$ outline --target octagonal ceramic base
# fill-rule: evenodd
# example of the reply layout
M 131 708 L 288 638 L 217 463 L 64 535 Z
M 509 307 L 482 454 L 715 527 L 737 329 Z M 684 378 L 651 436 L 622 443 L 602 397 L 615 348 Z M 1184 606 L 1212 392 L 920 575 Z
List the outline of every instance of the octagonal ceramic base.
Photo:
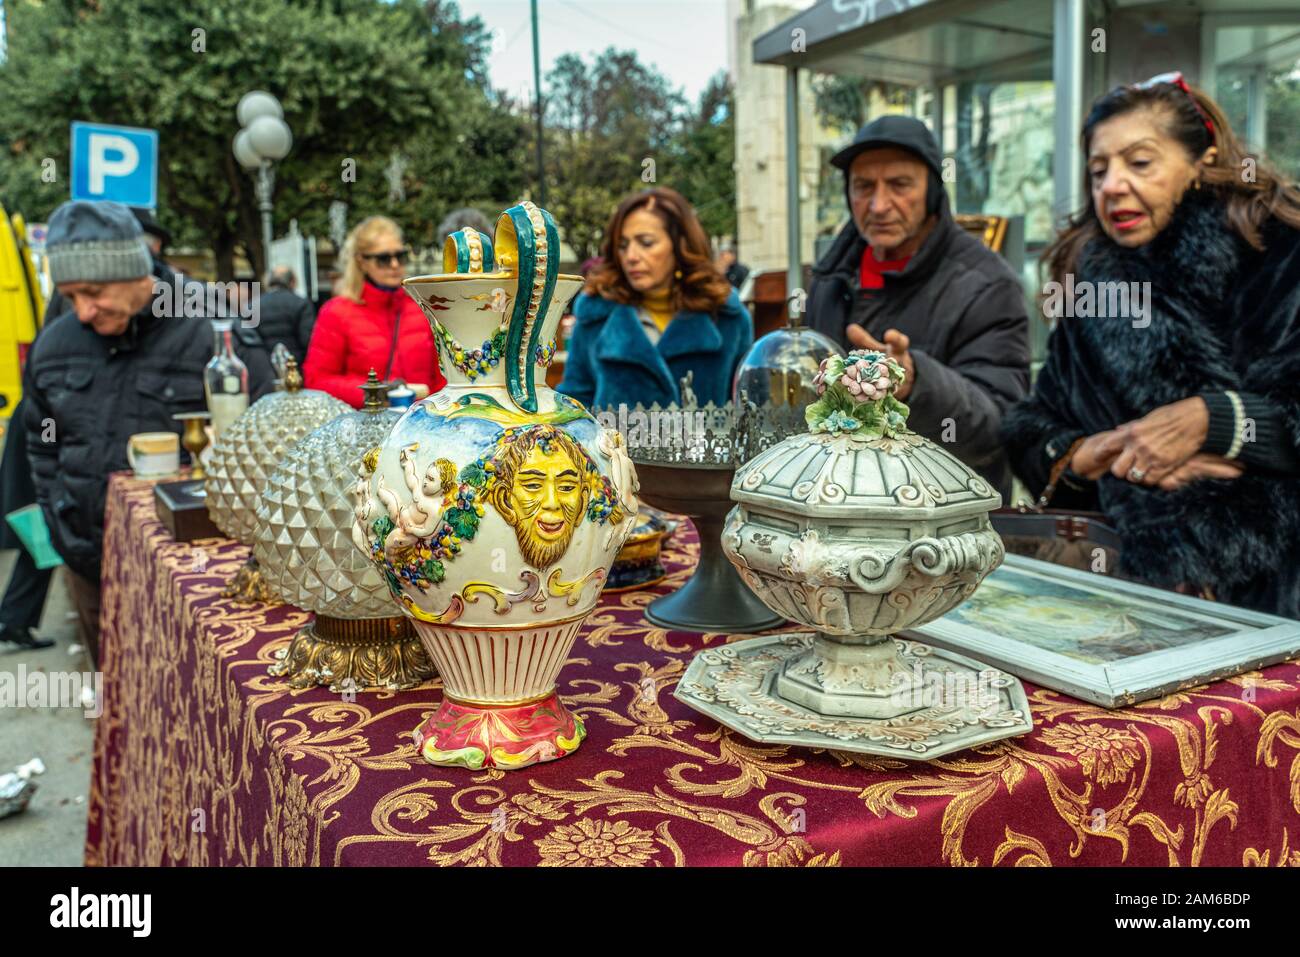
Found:
M 834 749 L 913 760 L 931 759 L 980 744 L 1017 736 L 1032 731 L 1032 717 L 1023 687 L 1014 676 L 961 655 L 904 639 L 892 638 L 909 675 L 897 684 L 896 705 L 906 713 L 885 719 L 827 715 L 779 696 L 775 685 L 787 662 L 814 650 L 812 631 L 758 637 L 699 652 L 677 685 L 676 698 L 754 741 Z
M 542 699 L 517 706 L 481 706 L 445 698 L 438 709 L 415 730 L 413 736 L 422 757 L 432 765 L 464 767 L 475 771 L 485 768 L 512 770 L 560 758 L 576 750 L 587 734 L 581 719 L 566 708 L 556 692 Z

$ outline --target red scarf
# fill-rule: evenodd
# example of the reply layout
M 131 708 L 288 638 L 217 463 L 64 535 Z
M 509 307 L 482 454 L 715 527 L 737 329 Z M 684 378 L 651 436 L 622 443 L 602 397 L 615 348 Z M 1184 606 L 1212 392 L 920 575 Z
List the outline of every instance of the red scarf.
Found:
M 885 272 L 901 272 L 912 257 L 909 256 L 894 260 L 877 260 L 874 255 L 870 246 L 867 246 L 862 257 L 860 272 L 860 284 L 862 289 L 875 290 L 883 288 Z

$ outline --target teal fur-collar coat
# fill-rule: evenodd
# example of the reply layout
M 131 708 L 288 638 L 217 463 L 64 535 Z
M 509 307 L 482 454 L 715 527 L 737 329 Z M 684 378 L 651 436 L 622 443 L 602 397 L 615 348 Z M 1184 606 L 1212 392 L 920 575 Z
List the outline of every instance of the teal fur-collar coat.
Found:
M 730 400 L 735 370 L 754 342 L 753 321 L 734 290 L 715 315 L 686 311 L 678 312 L 655 344 L 651 343 L 642 326 L 637 307 L 613 302 L 585 293 L 578 298 L 574 307 L 576 322 L 569 343 L 564 377 L 557 390 L 594 409 L 615 409 L 623 403 L 630 409 L 639 402 L 647 407 L 656 402 L 662 406 L 680 401 L 679 380 L 693 371 L 692 388 L 701 405 L 711 401 L 719 405 Z

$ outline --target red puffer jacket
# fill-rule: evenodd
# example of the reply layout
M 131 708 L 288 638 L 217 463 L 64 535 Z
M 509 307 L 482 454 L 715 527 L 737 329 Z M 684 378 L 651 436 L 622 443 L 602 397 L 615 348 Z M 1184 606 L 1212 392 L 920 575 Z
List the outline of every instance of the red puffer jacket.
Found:
M 373 367 L 382 380 L 402 379 L 408 383 L 423 383 L 434 393 L 446 384 L 439 369 L 436 345 L 427 319 L 415 301 L 402 289 L 387 291 L 366 281 L 363 287 L 361 305 L 341 296 L 333 297 L 321 308 L 312 333 L 304 365 L 305 387 L 326 391 L 359 409 L 365 399 L 360 387 L 366 380 L 369 370 Z M 397 342 L 393 349 L 395 327 Z

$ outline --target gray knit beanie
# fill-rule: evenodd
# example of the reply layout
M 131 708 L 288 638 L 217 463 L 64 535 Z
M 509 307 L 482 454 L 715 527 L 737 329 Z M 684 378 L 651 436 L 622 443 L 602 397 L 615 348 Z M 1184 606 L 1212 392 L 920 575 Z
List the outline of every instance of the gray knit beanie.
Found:
M 151 274 L 153 262 L 139 223 L 129 207 L 112 201 L 70 201 L 59 206 L 48 220 L 46 251 L 51 279 L 54 284 L 69 282 L 110 282 L 137 279 Z

